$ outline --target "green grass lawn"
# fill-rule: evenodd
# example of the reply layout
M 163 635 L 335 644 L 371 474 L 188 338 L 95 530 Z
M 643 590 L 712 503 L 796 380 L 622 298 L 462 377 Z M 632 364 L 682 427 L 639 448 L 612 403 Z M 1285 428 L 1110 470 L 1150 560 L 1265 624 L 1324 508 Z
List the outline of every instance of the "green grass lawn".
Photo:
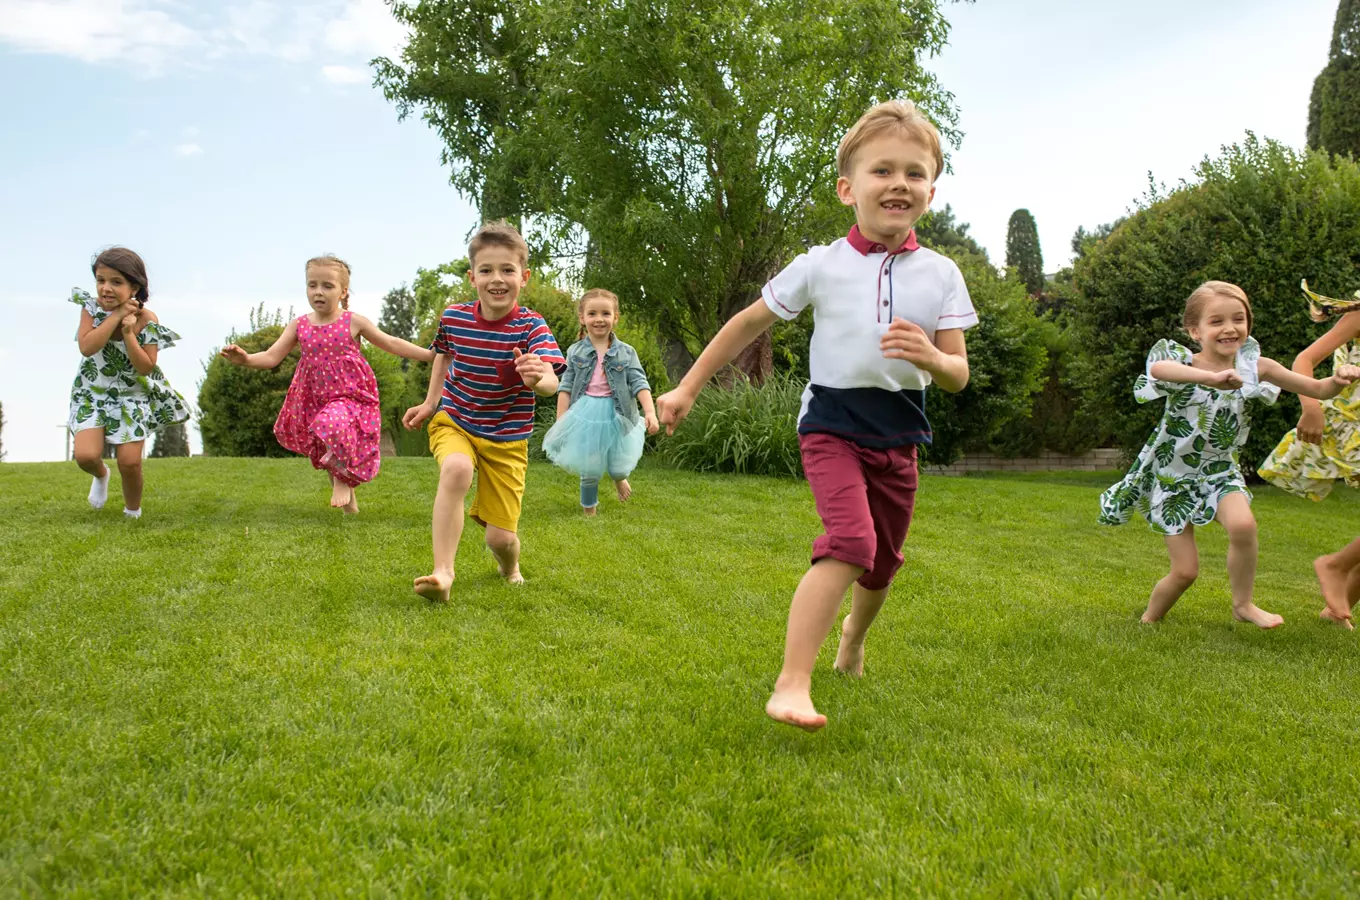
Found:
M 597 520 L 580 517 L 573 478 L 541 464 L 532 467 L 523 524 L 525 587 L 502 584 L 474 526 L 465 533 L 453 603 L 431 607 L 410 592 L 411 577 L 427 572 L 435 466 L 427 459 L 390 459 L 350 520 L 327 508 L 325 481 L 302 460 L 148 460 L 144 519 L 125 522 L 115 480 L 108 509 L 94 514 L 84 503 L 89 480 L 72 465 L 0 465 L 0 895 L 403 895 L 828 896 L 1340 896 L 1360 893 L 1360 637 L 1322 624 L 1309 562 L 1360 532 L 1360 499 L 1348 491 L 1317 506 L 1264 487 L 1256 494 L 1262 551 L 1257 602 L 1287 619 L 1273 634 L 1230 622 L 1222 530 L 1202 530 L 1202 577 L 1160 627 L 1136 623 L 1151 585 L 1166 570 L 1162 542 L 1142 525 L 1097 527 L 1097 493 L 1114 475 L 925 479 L 903 571 L 869 641 L 864 681 L 835 677 L 831 642 L 818 662 L 813 695 L 831 725 L 815 736 L 770 723 L 761 711 L 780 663 L 787 605 L 819 526 L 804 483 L 641 469 L 627 508 L 606 497 Z

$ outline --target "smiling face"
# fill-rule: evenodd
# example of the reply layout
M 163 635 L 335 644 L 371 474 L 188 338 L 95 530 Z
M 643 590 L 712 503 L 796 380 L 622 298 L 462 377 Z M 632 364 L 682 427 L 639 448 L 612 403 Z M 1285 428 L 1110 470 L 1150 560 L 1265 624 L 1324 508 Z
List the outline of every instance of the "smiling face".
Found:
M 618 314 L 614 301 L 607 297 L 592 297 L 584 301 L 578 315 L 579 320 L 588 337 L 602 339 L 607 339 L 618 322 Z
M 530 271 L 520 263 L 520 255 L 515 249 L 495 244 L 479 249 L 468 273 L 469 280 L 476 290 L 481 304 L 483 317 L 489 319 L 499 319 L 510 313 L 516 307 L 518 295 L 530 277 Z
M 116 309 L 131 300 L 138 291 L 139 286 L 130 280 L 121 272 L 108 266 L 97 265 L 94 273 L 97 291 L 97 302 L 102 309 L 109 311 Z
M 340 308 L 342 301 L 348 299 L 348 289 L 344 271 L 340 266 L 317 263 L 312 263 L 306 267 L 307 294 L 309 303 L 317 314 L 324 317 L 334 316 Z
M 1249 321 L 1246 307 L 1238 298 L 1224 294 L 1214 294 L 1206 299 L 1201 309 L 1198 321 L 1188 327 L 1189 333 L 1205 354 L 1223 359 L 1233 358 L 1249 336 Z
M 892 247 L 900 245 L 917 221 L 928 209 L 934 194 L 934 152 L 924 141 L 909 132 L 894 128 L 865 142 L 855 153 L 848 175 L 837 178 L 837 193 L 843 204 L 855 207 L 857 224 L 861 233 L 870 240 Z

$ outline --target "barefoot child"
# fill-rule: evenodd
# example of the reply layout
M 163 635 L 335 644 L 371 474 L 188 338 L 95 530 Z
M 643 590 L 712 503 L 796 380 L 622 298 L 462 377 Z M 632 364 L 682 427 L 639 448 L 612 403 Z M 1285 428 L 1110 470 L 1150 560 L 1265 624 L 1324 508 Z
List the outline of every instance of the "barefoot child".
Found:
M 826 725 L 809 696 L 816 654 L 833 624 L 847 589 L 854 585 L 850 613 L 844 621 L 836 669 L 854 676 L 861 675 L 864 637 L 888 594 L 911 518 L 917 484 L 917 445 L 933 439 L 924 411 L 925 389 L 933 381 L 949 392 L 961 391 L 969 377 L 963 330 L 978 322 L 960 272 L 950 259 L 918 246 L 912 228 L 930 204 L 943 162 L 937 130 L 910 102 L 887 102 L 871 108 L 842 139 L 837 156 L 837 192 L 841 202 L 854 208 L 856 223 L 847 237 L 800 255 L 763 288 L 761 298 L 726 323 L 675 390 L 658 399 L 661 421 L 671 434 L 714 374 L 778 319 L 792 319 L 809 306 L 815 314 L 810 349 L 811 382 L 804 393 L 798 428 L 803 465 L 825 533 L 813 543 L 812 563 L 795 592 L 790 608 L 783 667 L 765 711 L 775 720 L 813 731 Z
M 1328 399 L 1360 376 L 1360 369 L 1344 365 L 1332 378 L 1321 381 L 1292 372 L 1273 360 L 1261 356 L 1258 343 L 1249 336 L 1253 321 L 1249 299 L 1239 286 L 1209 280 L 1187 298 L 1183 320 L 1185 329 L 1201 349 L 1197 355 L 1171 340 L 1158 341 L 1147 358 L 1146 375 L 1137 379 L 1134 396 L 1142 403 L 1164 396 L 1167 400 L 1162 422 L 1124 479 L 1101 494 L 1101 523 L 1124 524 L 1136 509 L 1165 540 L 1170 558 L 1170 572 L 1155 585 L 1141 621 L 1149 623 L 1161 620 L 1198 575 L 1198 555 L 1193 529 L 1217 520 L 1229 534 L 1228 567 L 1234 618 L 1271 629 L 1281 624 L 1283 619 L 1254 605 L 1252 597 L 1257 560 L 1257 529 L 1237 454 L 1248 437 L 1247 399 L 1259 399 L 1274 404 L 1281 388 L 1310 397 Z
M 366 317 L 348 311 L 350 269 L 347 263 L 331 255 L 310 259 L 306 265 L 306 289 L 312 312 L 292 320 L 269 349 L 251 355 L 235 344 L 224 347 L 220 354 L 232 364 L 264 369 L 279 365 L 296 344 L 302 349 L 286 398 L 273 428 L 280 445 L 293 452 L 308 456 L 315 469 L 327 471 L 332 487 L 330 505 L 352 514 L 358 511 L 355 487 L 372 480 L 380 470 L 380 408 L 376 378 L 360 349 L 359 338 L 365 338 L 380 349 L 403 358 L 430 361 L 434 353 L 382 331 Z
M 515 229 L 501 222 L 484 225 L 468 244 L 469 278 L 477 293 L 477 300 L 445 309 L 433 342 L 435 356 L 426 402 L 407 411 L 402 421 L 408 430 L 428 422 L 430 448 L 440 468 L 432 520 L 433 572 L 414 580 L 414 591 L 432 601 L 447 602 L 455 572 L 455 556 L 464 525 L 463 504 L 475 471 L 478 476 L 477 495 L 468 513 L 485 531 L 485 542 L 497 560 L 499 572 L 509 583 L 521 583 L 517 530 L 527 469 L 527 440 L 533 429 L 535 396 L 552 396 L 558 388 L 557 368 L 565 362 L 543 316 L 518 304 L 519 293 L 530 277 L 527 245 Z
M 619 316 L 618 296 L 605 289 L 587 290 L 578 303 L 578 316 L 582 327 L 581 338 L 567 350 L 567 365 L 558 387 L 557 421 L 544 437 L 543 450 L 554 463 L 580 475 L 580 501 L 587 517 L 597 512 L 599 479 L 607 472 L 614 482 L 620 502 L 628 500 L 632 492 L 627 479 L 643 453 L 644 433 L 654 434 L 659 430 L 649 385 L 635 349 L 613 335 Z M 638 404 L 643 409 L 644 421 L 639 421 Z
M 1261 477 L 1289 492 L 1320 501 L 1329 494 L 1336 481 L 1341 480 L 1351 487 L 1360 487 L 1360 383 L 1352 383 L 1333 399 L 1322 401 L 1301 397 L 1302 413 L 1297 428 L 1289 432 L 1257 471 Z M 1344 366 L 1360 365 L 1360 300 L 1339 301 L 1317 295 L 1308 289 L 1306 281 L 1301 285 L 1310 302 L 1310 313 L 1315 322 L 1339 316 L 1337 324 L 1295 358 L 1292 368 L 1295 373 L 1311 378 L 1317 365 L 1331 354 L 1334 372 Z M 1360 595 L 1360 538 L 1341 550 L 1321 557 L 1313 563 L 1326 603 L 1319 616 L 1351 629 L 1351 611 Z
M 74 433 L 74 459 L 80 468 L 94 477 L 87 500 L 96 511 L 105 505 L 111 472 L 102 460 L 104 442 L 115 445 L 123 492 L 125 517 L 140 518 L 143 489 L 142 457 L 145 439 L 161 427 L 189 420 L 190 412 L 182 397 L 171 388 L 157 364 L 159 348 L 173 346 L 179 335 L 159 324 L 157 317 L 145 304 L 149 297 L 148 280 L 143 260 L 130 249 L 116 247 L 100 252 L 91 266 L 97 289 L 97 299 L 80 289 L 74 290 L 70 301 L 83 307 L 76 340 L 84 358 L 71 391 L 67 428 Z

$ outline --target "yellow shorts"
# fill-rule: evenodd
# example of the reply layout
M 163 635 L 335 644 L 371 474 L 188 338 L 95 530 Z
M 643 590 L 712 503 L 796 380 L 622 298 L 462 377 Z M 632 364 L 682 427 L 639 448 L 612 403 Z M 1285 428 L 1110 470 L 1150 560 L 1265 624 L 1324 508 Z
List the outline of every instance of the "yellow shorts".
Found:
M 471 434 L 458 425 L 445 411 L 439 410 L 428 424 L 429 445 L 436 462 L 441 464 L 448 455 L 458 452 L 471 458 L 477 477 L 477 489 L 469 514 L 480 526 L 492 525 L 515 533 L 520 516 L 527 469 L 527 440 L 504 442 L 494 441 Z

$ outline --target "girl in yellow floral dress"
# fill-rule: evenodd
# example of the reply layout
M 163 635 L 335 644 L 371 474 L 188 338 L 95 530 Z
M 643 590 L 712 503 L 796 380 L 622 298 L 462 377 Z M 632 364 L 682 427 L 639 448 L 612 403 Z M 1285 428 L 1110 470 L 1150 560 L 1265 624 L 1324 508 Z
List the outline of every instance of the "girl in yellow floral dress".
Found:
M 1302 414 L 1296 428 L 1287 433 L 1269 457 L 1257 469 L 1261 477 L 1287 491 L 1319 502 L 1328 495 L 1337 481 L 1344 481 L 1349 487 L 1360 488 L 1360 381 L 1345 387 L 1336 398 L 1320 401 L 1300 395 Z M 1334 370 L 1344 365 L 1360 365 L 1360 299 L 1339 301 L 1317 295 L 1308 289 L 1306 281 L 1301 285 L 1310 302 L 1310 314 L 1315 322 L 1340 317 L 1328 332 L 1296 356 L 1292 368 L 1294 372 L 1311 377 L 1316 367 L 1330 355 Z M 1338 552 L 1320 557 L 1313 563 L 1326 603 L 1320 616 L 1351 629 L 1351 611 L 1360 596 L 1360 537 Z

